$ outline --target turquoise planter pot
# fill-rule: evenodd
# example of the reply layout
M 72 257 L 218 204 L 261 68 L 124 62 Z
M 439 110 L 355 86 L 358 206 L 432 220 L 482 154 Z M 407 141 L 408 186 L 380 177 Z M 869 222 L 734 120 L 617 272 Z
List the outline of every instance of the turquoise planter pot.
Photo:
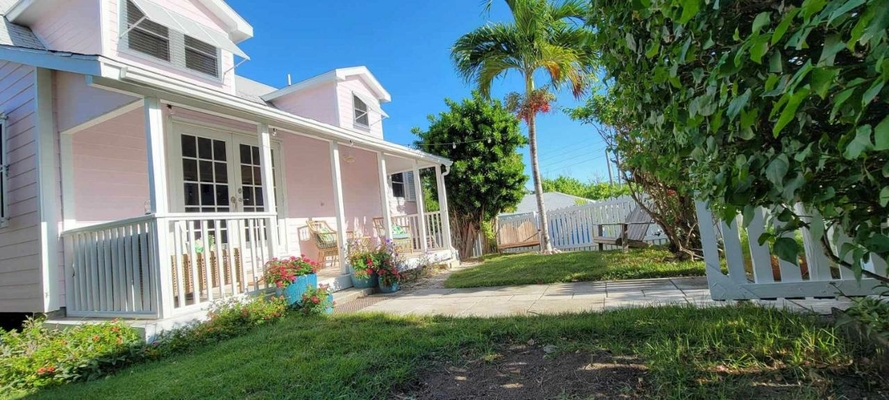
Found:
M 354 288 L 370 288 L 378 286 L 378 276 L 375 272 L 366 278 L 356 278 L 354 274 L 351 275 L 351 280 Z
M 397 292 L 400 288 L 400 284 L 396 282 L 397 283 L 393 283 L 390 285 L 385 285 L 381 282 L 379 285 L 379 289 L 381 293 L 392 293 Z
M 293 305 L 301 300 L 303 295 L 309 288 L 316 289 L 318 285 L 317 274 L 307 274 L 309 275 L 298 276 L 295 282 L 283 289 L 276 289 L 276 295 L 284 295 L 289 305 Z
M 333 301 L 333 294 L 328 294 L 328 299 L 330 306 L 326 309 L 325 310 L 325 314 L 332 314 L 334 310 Z

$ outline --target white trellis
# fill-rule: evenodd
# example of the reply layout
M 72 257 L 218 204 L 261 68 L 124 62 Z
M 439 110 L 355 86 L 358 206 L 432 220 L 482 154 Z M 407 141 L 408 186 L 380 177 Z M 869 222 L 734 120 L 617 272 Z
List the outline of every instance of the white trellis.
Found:
M 714 300 L 764 299 L 783 298 L 825 298 L 843 295 L 854 296 L 874 294 L 874 287 L 880 283 L 876 280 L 865 278 L 857 281 L 852 270 L 834 265 L 825 255 L 822 243 L 815 240 L 805 227 L 799 232 L 804 244 L 804 256 L 806 267 L 778 259 L 772 255 L 768 244 L 759 245 L 758 238 L 766 228 L 768 211 L 761 208 L 757 209 L 747 231 L 749 247 L 743 249 L 737 220 L 730 224 L 714 219 L 706 203 L 698 201 L 696 207 L 705 259 L 706 273 L 711 295 Z M 864 268 L 885 276 L 886 272 L 886 261 L 875 258 Z M 840 239 L 831 244 L 839 248 L 848 239 L 838 235 Z M 799 215 L 807 215 L 800 204 L 794 208 Z M 720 241 L 724 250 L 720 253 Z M 825 235 L 834 236 L 833 231 Z M 773 268 L 773 259 L 777 267 Z

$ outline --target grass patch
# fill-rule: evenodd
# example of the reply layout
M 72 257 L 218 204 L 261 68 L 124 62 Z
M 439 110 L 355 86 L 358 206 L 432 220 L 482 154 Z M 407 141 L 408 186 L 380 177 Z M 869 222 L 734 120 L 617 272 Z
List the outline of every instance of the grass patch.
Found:
M 694 276 L 705 275 L 704 262 L 674 261 L 669 251 L 658 247 L 634 249 L 626 253 L 619 250 L 600 252 L 596 251 L 563 253 L 551 255 L 529 254 L 507 255 L 485 260 L 482 265 L 453 273 L 445 283 L 445 287 L 460 288 L 568 282 Z
M 34 399 L 71 399 L 126 398 L 136 399 L 261 398 L 388 398 L 399 393 L 411 394 L 424 374 L 443 373 L 437 363 L 492 357 L 509 344 L 534 342 L 536 346 L 554 345 L 559 353 L 595 352 L 636 357 L 647 367 L 643 398 L 725 398 L 762 397 L 762 387 L 790 387 L 786 391 L 765 393 L 784 398 L 824 398 L 840 391 L 848 395 L 842 376 L 856 376 L 855 358 L 862 350 L 840 338 L 833 326 L 825 326 L 815 317 L 750 306 L 703 309 L 681 306 L 629 309 L 593 314 L 482 319 L 437 317 L 408 318 L 379 315 L 351 315 L 311 318 L 287 317 L 278 324 L 261 326 L 245 335 L 172 358 L 128 368 L 111 377 L 93 382 L 73 384 L 32 393 Z M 857 379 L 857 395 L 870 395 L 876 389 L 863 386 L 870 379 Z

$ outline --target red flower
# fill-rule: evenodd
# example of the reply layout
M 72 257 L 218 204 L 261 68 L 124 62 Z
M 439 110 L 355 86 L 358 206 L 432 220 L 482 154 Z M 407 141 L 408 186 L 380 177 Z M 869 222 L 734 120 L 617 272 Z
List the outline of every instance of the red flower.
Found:
M 311 300 L 314 304 L 318 304 L 320 301 L 319 297 L 313 296 Z
M 373 273 L 373 270 L 371 268 L 367 268 L 366 271 L 367 274 L 369 275 Z
M 100 340 L 99 336 L 94 336 L 93 339 L 94 342 L 98 342 Z

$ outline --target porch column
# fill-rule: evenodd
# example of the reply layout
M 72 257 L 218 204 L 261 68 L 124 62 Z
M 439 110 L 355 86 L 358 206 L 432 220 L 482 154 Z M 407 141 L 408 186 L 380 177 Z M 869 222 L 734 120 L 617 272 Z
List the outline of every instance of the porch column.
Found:
M 330 155 L 334 195 L 334 202 L 336 222 L 337 240 L 339 248 L 339 259 L 342 271 L 345 275 L 349 273 L 348 267 L 346 262 L 348 247 L 347 242 L 345 217 L 342 184 L 342 177 L 338 142 L 330 141 Z
M 413 171 L 415 195 L 417 205 L 419 224 L 421 252 L 426 253 L 428 249 L 428 239 L 425 216 L 426 218 L 421 176 L 418 161 L 414 159 L 413 164 Z
M 392 238 L 391 217 L 391 212 L 389 204 L 388 187 L 389 187 L 385 156 L 382 152 L 377 152 L 378 168 L 380 186 L 380 190 L 382 211 L 383 225 L 385 233 L 385 237 L 390 239 Z
M 269 230 L 269 240 L 268 244 L 269 258 L 273 258 L 278 256 L 279 243 L 277 222 L 278 224 L 276 198 L 274 188 L 274 176 L 269 127 L 267 124 L 263 123 L 257 126 L 257 131 L 259 139 L 259 145 L 261 157 L 262 193 L 267 212 L 275 214 L 269 221 L 268 232 Z
M 439 207 L 441 216 L 443 245 L 445 249 L 450 250 L 453 248 L 451 236 L 449 216 L 449 211 L 447 199 L 445 180 L 444 181 L 445 174 L 442 173 L 442 165 L 436 165 L 435 169 L 436 173 L 436 177 Z
M 165 218 L 169 211 L 169 205 L 167 189 L 167 167 L 164 140 L 164 120 L 163 111 L 159 99 L 155 97 L 145 97 L 144 102 L 145 123 L 147 148 L 148 174 L 150 201 L 150 212 L 156 216 L 154 228 L 155 234 L 150 257 L 155 257 L 152 264 L 157 267 L 152 273 L 153 292 L 157 294 L 157 315 L 162 318 L 171 317 L 173 308 L 172 278 L 169 264 L 170 258 L 168 234 L 168 224 Z

